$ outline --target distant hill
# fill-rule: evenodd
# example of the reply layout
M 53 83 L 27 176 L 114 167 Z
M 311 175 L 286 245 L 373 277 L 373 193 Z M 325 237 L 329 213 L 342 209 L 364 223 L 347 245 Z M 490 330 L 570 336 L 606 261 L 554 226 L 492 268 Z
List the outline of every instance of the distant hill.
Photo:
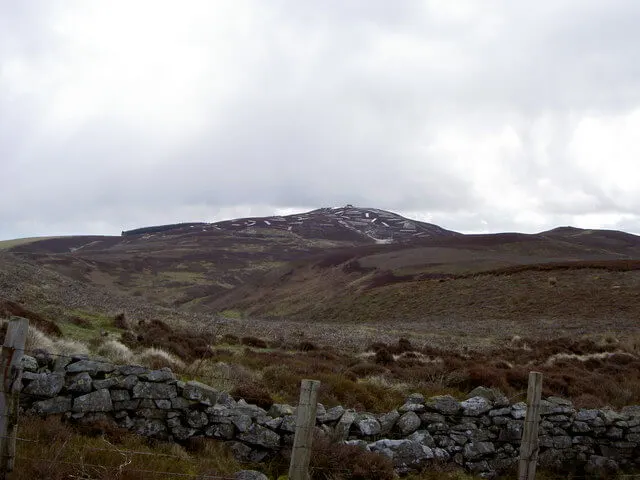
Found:
M 243 218 L 212 223 L 186 223 L 145 227 L 124 232 L 119 236 L 69 236 L 6 242 L 1 254 L 13 257 L 104 292 L 132 297 L 159 306 L 209 314 L 229 310 L 264 316 L 347 319 L 360 315 L 369 318 L 421 318 L 435 312 L 467 316 L 482 316 L 494 310 L 474 306 L 508 299 L 532 279 L 570 271 L 575 284 L 580 276 L 579 269 L 600 271 L 614 279 L 616 272 L 635 272 L 640 265 L 640 237 L 625 232 L 561 227 L 536 234 L 509 233 L 466 235 L 380 209 L 349 206 L 322 208 L 293 215 Z M 450 299 L 457 292 L 473 299 L 464 309 Z M 606 294 L 592 311 L 599 315 L 604 304 L 616 309 L 616 298 L 605 301 Z M 581 311 L 590 312 L 589 295 L 581 296 Z M 520 280 L 513 284 L 495 278 L 516 274 Z M 532 306 L 531 315 L 539 312 Z
M 190 223 L 148 227 L 122 232 L 123 236 L 161 233 L 169 235 L 194 231 L 218 231 L 233 232 L 271 230 L 291 232 L 305 238 L 381 244 L 412 241 L 425 238 L 460 236 L 460 234 L 432 224 L 409 219 L 388 211 L 372 208 L 362 208 L 349 205 L 344 207 L 322 208 L 307 212 L 285 216 L 252 217 L 211 223 Z

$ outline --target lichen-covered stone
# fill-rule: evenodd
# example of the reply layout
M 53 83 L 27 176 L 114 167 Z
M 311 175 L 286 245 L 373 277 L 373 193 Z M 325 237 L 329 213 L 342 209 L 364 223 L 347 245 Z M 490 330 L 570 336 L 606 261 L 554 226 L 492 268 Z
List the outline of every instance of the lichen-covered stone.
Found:
M 460 403 L 463 411 L 463 415 L 476 417 L 484 414 L 488 412 L 492 409 L 493 405 L 491 401 L 485 398 L 480 396 L 476 396 L 468 399 Z
M 341 418 L 345 411 L 345 409 L 341 406 L 338 406 L 327 409 L 323 415 L 318 416 L 317 420 L 322 423 L 327 423 L 337 421 Z
M 234 480 L 269 480 L 267 476 L 260 472 L 253 470 L 242 470 L 234 474 Z
M 240 432 L 237 436 L 238 439 L 247 443 L 263 447 L 270 449 L 274 449 L 280 447 L 280 436 L 276 433 L 269 429 L 253 423 L 246 432 Z
M 449 395 L 444 395 L 442 396 L 437 396 L 429 398 L 425 402 L 425 407 L 430 410 L 446 415 L 452 415 L 458 413 L 461 409 L 461 405 L 456 399 Z
M 165 399 L 171 399 L 177 397 L 177 391 L 175 385 L 173 385 L 162 383 L 144 382 L 140 381 L 132 388 L 133 398 Z
M 24 371 L 36 372 L 38 370 L 39 366 L 38 361 L 34 357 L 27 355 L 23 355 L 20 364 Z
M 218 397 L 218 391 L 215 389 L 202 383 L 195 381 L 188 381 L 183 388 L 182 396 L 188 400 L 197 401 L 206 405 L 215 405 Z
M 413 411 L 409 411 L 401 416 L 397 422 L 397 427 L 401 434 L 401 435 L 406 436 L 416 431 L 420 427 L 421 421 L 417 414 Z
M 32 379 L 28 386 L 24 390 L 25 393 L 33 396 L 50 397 L 54 397 L 58 395 L 64 386 L 65 382 L 64 376 L 58 373 L 41 373 L 33 375 Z
M 380 434 L 383 435 L 390 433 L 393 429 L 400 418 L 400 413 L 395 410 L 391 411 L 391 412 L 377 416 L 377 419 L 380 425 Z
M 155 382 L 164 382 L 176 379 L 175 374 L 168 368 L 164 368 L 162 369 L 149 371 L 138 374 L 139 378 L 144 381 Z
M 81 413 L 90 412 L 106 412 L 113 411 L 113 404 L 109 390 L 103 389 L 77 397 L 73 400 L 73 411 Z
M 58 414 L 67 412 L 71 410 L 72 406 L 72 398 L 65 396 L 59 396 L 52 398 L 35 402 L 32 407 L 37 414 L 44 415 Z
M 84 359 L 73 363 L 66 366 L 66 371 L 70 373 L 74 373 L 87 372 L 92 375 L 94 375 L 99 372 L 104 373 L 109 373 L 115 370 L 115 366 L 110 363 L 106 362 L 102 362 L 93 360 Z
M 493 453 L 495 452 L 495 446 L 490 442 L 473 442 L 465 444 L 463 453 L 465 458 L 469 460 L 474 460 Z
M 267 413 L 267 415 L 274 418 L 277 417 L 281 417 L 287 415 L 294 415 L 294 410 L 292 406 L 285 404 L 273 404 Z
M 78 374 L 71 378 L 71 382 L 67 387 L 67 391 L 74 393 L 82 393 L 82 394 L 91 392 L 93 384 L 91 376 L 87 372 L 83 372 Z
M 191 427 L 196 428 L 201 428 L 207 425 L 209 420 L 207 415 L 205 412 L 197 411 L 192 411 L 187 414 L 187 422 Z
M 371 414 L 364 413 L 358 415 L 355 420 L 355 424 L 358 430 L 362 435 L 367 436 L 372 436 L 377 435 L 381 432 L 381 427 L 377 419 Z

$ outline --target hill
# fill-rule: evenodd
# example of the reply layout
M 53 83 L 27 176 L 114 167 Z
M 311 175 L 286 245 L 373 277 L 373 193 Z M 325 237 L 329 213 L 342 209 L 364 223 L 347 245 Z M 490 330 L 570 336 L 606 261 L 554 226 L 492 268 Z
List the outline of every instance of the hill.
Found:
M 181 319 L 191 315 L 259 318 L 298 322 L 342 325 L 350 323 L 409 325 L 418 330 L 428 325 L 442 337 L 453 331 L 483 339 L 502 328 L 511 333 L 533 332 L 531 325 L 541 321 L 554 323 L 557 328 L 591 330 L 596 319 L 626 331 L 640 312 L 637 289 L 640 254 L 640 237 L 623 232 L 563 227 L 536 234 L 512 233 L 465 235 L 378 209 L 347 207 L 323 208 L 295 215 L 247 218 L 213 223 L 193 223 L 148 227 L 124 232 L 119 236 L 81 236 L 32 239 L 27 242 L 15 242 L 3 251 L 5 262 L 24 262 L 21 268 L 36 269 L 47 282 L 36 282 L 28 275 L 21 276 L 21 292 L 49 292 L 59 288 L 83 294 L 71 303 L 64 293 L 65 304 L 109 305 L 111 314 L 118 303 L 132 310 L 161 308 Z M 53 282 L 67 287 L 45 287 Z

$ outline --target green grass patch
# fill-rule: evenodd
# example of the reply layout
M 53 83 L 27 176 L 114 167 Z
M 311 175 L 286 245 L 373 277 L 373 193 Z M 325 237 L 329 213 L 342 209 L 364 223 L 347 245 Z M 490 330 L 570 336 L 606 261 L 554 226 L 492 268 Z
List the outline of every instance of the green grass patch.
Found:
M 113 325 L 114 318 L 103 314 L 93 313 L 80 310 L 72 310 L 65 313 L 65 321 L 57 323 L 62 332 L 64 337 L 80 341 L 85 343 L 95 338 L 103 331 L 110 333 L 117 334 L 123 331 Z
M 220 312 L 219 314 L 221 317 L 233 319 L 242 319 L 244 316 L 242 311 L 234 309 L 230 309 Z
M 10 249 L 17 246 L 24 245 L 47 239 L 60 238 L 58 237 L 26 237 L 28 238 L 13 239 L 0 241 L 0 250 Z

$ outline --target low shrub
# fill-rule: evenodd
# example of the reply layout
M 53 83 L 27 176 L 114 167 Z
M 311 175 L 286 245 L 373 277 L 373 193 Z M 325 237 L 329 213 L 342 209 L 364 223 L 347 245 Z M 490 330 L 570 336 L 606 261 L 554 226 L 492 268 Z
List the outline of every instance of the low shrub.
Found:
M 372 375 L 378 375 L 387 372 L 387 369 L 382 366 L 381 365 L 367 362 L 363 362 L 355 365 L 349 368 L 346 372 L 353 373 L 357 378 L 361 378 Z
M 235 335 L 226 333 L 222 336 L 219 343 L 231 345 L 236 345 L 240 343 L 240 339 Z
M 114 327 L 124 330 L 128 330 L 130 327 L 129 321 L 126 318 L 124 313 L 118 313 L 114 318 L 113 323 Z
M 374 362 L 378 364 L 387 365 L 393 363 L 395 360 L 393 356 L 390 351 L 385 348 L 376 351 L 375 358 Z
M 299 343 L 297 349 L 304 352 L 312 351 L 317 349 L 317 346 L 313 343 L 309 341 L 304 341 Z
M 267 348 L 267 343 L 263 340 L 256 337 L 250 336 L 244 336 L 246 337 L 242 337 L 240 343 L 243 345 L 256 348 Z
M 236 400 L 243 399 L 250 403 L 257 405 L 262 408 L 267 409 L 274 403 L 274 401 L 266 387 L 258 382 L 247 382 L 235 386 L 230 393 Z
M 314 437 L 310 465 L 310 476 L 312 480 L 368 480 L 372 479 L 383 480 L 392 480 L 396 477 L 391 460 L 385 456 L 367 451 L 357 446 L 350 446 L 338 443 L 327 436 L 315 433 Z

